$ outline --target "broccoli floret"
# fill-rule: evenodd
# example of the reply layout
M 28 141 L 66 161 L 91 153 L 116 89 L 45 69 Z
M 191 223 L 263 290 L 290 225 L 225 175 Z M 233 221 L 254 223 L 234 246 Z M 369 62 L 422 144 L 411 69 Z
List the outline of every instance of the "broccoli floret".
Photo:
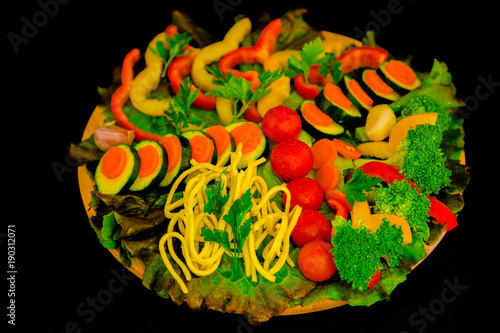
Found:
M 399 159 L 399 166 L 402 173 L 407 177 L 414 182 L 417 187 L 425 194 L 438 193 L 440 189 L 450 184 L 451 180 L 451 171 L 445 167 L 446 158 L 440 147 L 443 136 L 443 132 L 439 127 L 428 124 L 419 125 L 414 129 L 409 130 L 407 136 L 403 139 L 398 147 Z
M 362 222 L 358 228 L 353 228 L 352 222 L 341 217 L 336 217 L 332 225 L 335 231 L 332 241 L 333 247 L 332 252 L 336 266 L 339 272 L 340 278 L 352 284 L 352 288 L 363 292 L 368 286 L 372 275 L 381 269 L 382 265 L 381 259 L 383 257 L 389 267 L 396 267 L 399 263 L 404 251 L 402 243 L 403 239 L 401 228 L 390 224 L 385 218 L 379 228 L 373 233 L 368 232 L 367 228 Z
M 382 257 L 386 260 L 388 267 L 396 267 L 398 266 L 404 252 L 403 239 L 403 235 L 402 231 L 401 226 L 391 225 L 389 221 L 385 217 L 379 227 L 375 233 L 375 239 L 380 253 Z
M 438 113 L 438 117 L 436 121 L 436 126 L 440 127 L 443 130 L 447 130 L 451 128 L 453 120 L 450 113 L 449 108 L 433 98 L 426 95 L 420 95 L 411 99 L 401 112 L 404 117 L 419 114 L 430 112 Z
M 375 191 L 375 213 L 391 214 L 404 218 L 407 222 L 412 230 L 412 234 L 416 237 L 421 237 L 425 240 L 428 239 L 430 232 L 428 224 L 429 218 L 428 213 L 430 201 L 423 193 L 419 193 L 406 179 L 399 181 L 395 180 L 394 182 L 386 187 L 379 186 Z

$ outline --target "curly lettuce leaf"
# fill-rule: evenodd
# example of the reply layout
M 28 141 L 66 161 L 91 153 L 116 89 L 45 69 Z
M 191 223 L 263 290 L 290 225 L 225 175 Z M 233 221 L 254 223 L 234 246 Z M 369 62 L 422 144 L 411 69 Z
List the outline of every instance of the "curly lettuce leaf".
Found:
M 290 300 L 302 298 L 313 289 L 316 284 L 304 277 L 297 266 L 293 267 L 286 265 L 276 274 L 276 282 L 271 282 L 258 275 L 258 282 L 253 282 L 243 274 L 237 279 L 232 274 L 232 259 L 225 255 L 217 271 L 210 275 L 193 279 L 187 282 L 189 292 L 184 294 L 176 283 L 170 290 L 170 297 L 175 303 L 180 304 L 186 302 L 189 307 L 195 310 L 208 309 L 231 313 L 239 313 L 245 316 L 249 322 L 263 322 L 274 316 L 278 315 L 287 309 Z M 297 263 L 298 248 L 290 253 L 292 260 Z

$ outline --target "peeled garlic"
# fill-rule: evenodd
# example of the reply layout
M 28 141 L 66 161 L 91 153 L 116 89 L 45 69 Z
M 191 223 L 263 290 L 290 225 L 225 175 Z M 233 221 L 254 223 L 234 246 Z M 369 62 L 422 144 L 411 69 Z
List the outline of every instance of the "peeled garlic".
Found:
M 367 116 L 365 128 L 364 132 L 367 137 L 370 141 L 381 141 L 388 137 L 393 127 L 396 123 L 396 117 L 393 111 L 388 104 L 380 104 L 373 107 L 369 112 Z

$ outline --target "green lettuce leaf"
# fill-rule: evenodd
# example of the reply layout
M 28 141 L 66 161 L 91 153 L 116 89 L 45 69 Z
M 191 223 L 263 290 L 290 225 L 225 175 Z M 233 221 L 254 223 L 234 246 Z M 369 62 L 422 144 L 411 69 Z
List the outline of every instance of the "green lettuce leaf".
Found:
M 210 275 L 193 279 L 187 282 L 188 291 L 185 295 L 177 284 L 172 285 L 169 293 L 172 300 L 177 304 L 186 303 L 191 308 L 195 310 L 210 309 L 230 313 L 239 313 L 245 316 L 249 322 L 263 322 L 274 316 L 281 314 L 287 308 L 290 301 L 304 297 L 314 288 L 316 284 L 304 277 L 297 266 L 293 267 L 286 265 L 276 274 L 277 278 L 275 284 L 258 275 L 258 282 L 253 282 L 242 273 L 239 279 L 234 279 L 234 274 L 231 279 L 226 278 L 232 275 L 232 259 L 225 255 L 217 271 Z M 298 248 L 290 253 L 292 260 L 297 263 Z

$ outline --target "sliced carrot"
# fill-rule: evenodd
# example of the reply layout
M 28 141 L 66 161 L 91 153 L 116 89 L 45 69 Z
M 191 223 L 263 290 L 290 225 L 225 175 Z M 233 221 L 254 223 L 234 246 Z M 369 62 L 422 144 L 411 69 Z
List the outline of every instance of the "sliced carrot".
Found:
M 147 176 L 153 173 L 157 168 L 160 159 L 157 151 L 154 147 L 150 145 L 146 145 L 138 149 L 138 154 L 140 158 L 141 162 L 140 170 L 138 175 L 141 177 Z
M 358 101 L 363 104 L 369 107 L 373 106 L 373 99 L 369 97 L 369 96 L 361 87 L 359 83 L 355 80 L 351 79 L 348 84 L 349 88 L 349 89 Z
M 306 119 L 310 120 L 312 124 L 314 124 L 317 126 L 323 126 L 325 127 L 329 125 L 333 122 L 332 118 L 330 117 L 326 114 L 320 109 L 318 107 L 313 101 L 309 101 L 311 102 L 304 103 L 302 108 L 301 111 Z
M 192 157 L 196 162 L 201 163 L 206 163 L 211 161 L 215 148 L 212 140 L 208 137 L 200 135 L 196 135 L 190 139 L 190 143 L 192 150 Z
M 258 125 L 252 122 L 246 122 L 240 125 L 239 125 L 231 130 L 231 134 L 234 136 L 236 147 L 240 143 L 242 143 L 242 153 L 244 154 L 254 150 L 261 142 L 262 136 L 262 131 Z
M 314 142 L 311 148 L 313 155 L 314 161 L 313 165 L 313 169 L 319 169 L 323 166 L 327 164 L 331 164 L 335 159 L 338 156 L 337 151 L 331 140 L 327 139 L 321 139 L 315 142 Z
M 375 92 L 379 94 L 386 95 L 393 93 L 393 89 L 386 83 L 383 80 L 377 73 L 376 70 L 365 70 L 364 75 L 365 83 Z
M 121 147 L 116 146 L 110 148 L 102 158 L 101 162 L 103 175 L 110 179 L 116 178 L 121 175 L 124 170 L 127 163 L 127 154 Z
M 328 200 L 332 198 L 337 200 L 341 202 L 346 208 L 349 213 L 352 211 L 352 207 L 347 200 L 346 197 L 345 193 L 339 189 L 333 189 L 325 192 L 325 199 L 328 203 Z
M 385 69 L 390 76 L 395 78 L 399 82 L 405 85 L 409 86 L 415 83 L 417 77 L 415 73 L 408 65 L 403 62 L 394 60 L 390 60 L 386 65 Z
M 172 171 L 176 167 L 180 161 L 182 153 L 182 147 L 180 143 L 178 138 L 174 136 L 165 136 L 160 140 L 160 144 L 166 149 L 168 158 L 168 171 Z
M 352 102 L 346 97 L 344 93 L 339 86 L 335 85 L 336 84 L 327 83 L 324 88 L 324 92 L 325 96 L 326 97 L 333 103 L 338 106 L 344 109 L 348 109 L 352 104 Z
M 332 141 L 336 148 L 338 153 L 347 158 L 349 158 L 354 160 L 359 158 L 362 154 L 354 145 L 348 142 L 338 139 L 334 138 Z
M 230 135 L 226 128 L 224 126 L 220 125 L 215 125 L 217 126 L 212 126 L 206 129 L 205 132 L 213 138 L 216 144 L 216 147 L 218 155 L 219 156 L 225 152 L 228 148 L 230 146 L 231 140 Z
M 333 190 L 337 186 L 339 179 L 339 171 L 336 165 L 332 164 L 327 164 L 318 170 L 316 175 L 315 180 L 319 183 L 325 193 L 326 191 Z

